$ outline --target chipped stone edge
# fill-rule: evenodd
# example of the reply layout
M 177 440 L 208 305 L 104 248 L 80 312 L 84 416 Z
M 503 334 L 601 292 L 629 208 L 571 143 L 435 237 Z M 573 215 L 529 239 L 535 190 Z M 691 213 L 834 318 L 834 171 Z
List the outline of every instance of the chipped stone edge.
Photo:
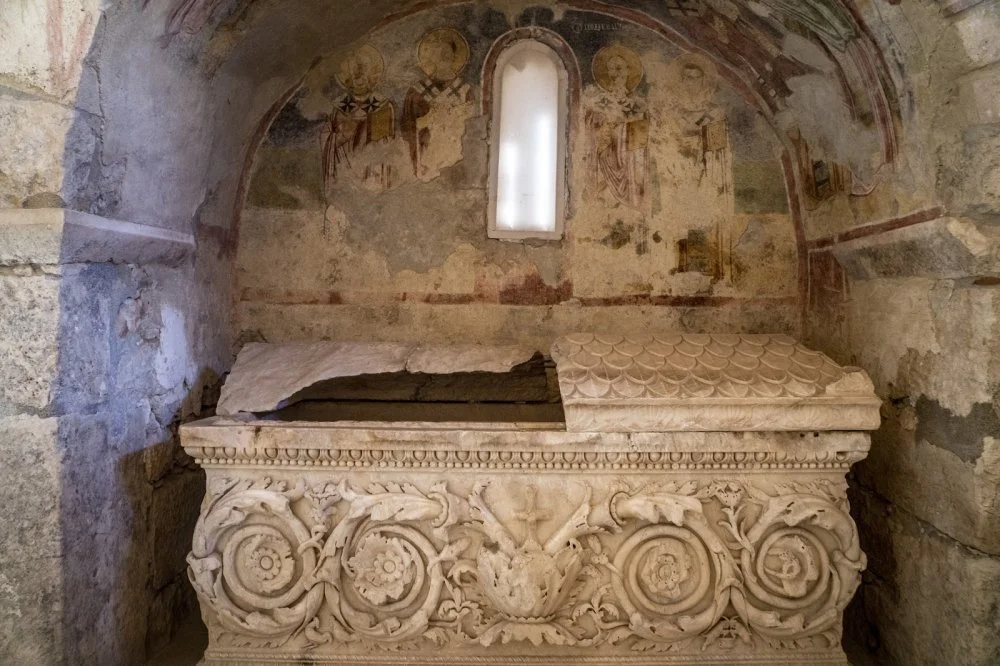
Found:
M 504 373 L 523 363 L 528 362 L 539 352 L 531 347 L 508 345 L 420 345 L 401 343 L 359 343 L 348 341 L 318 341 L 275 344 L 253 343 L 246 345 L 239 353 L 228 379 L 223 387 L 216 412 L 226 417 L 244 413 L 257 413 L 273 411 L 288 405 L 292 396 L 318 383 L 334 379 L 374 374 L 401 372 L 439 374 L 466 372 Z M 273 391 L 264 395 L 248 395 L 248 384 L 252 386 L 259 373 L 259 365 L 272 356 L 296 347 L 311 351 L 321 345 L 330 345 L 329 357 L 344 353 L 343 345 L 363 345 L 384 355 L 379 364 L 373 364 L 362 371 L 334 369 L 307 373 L 283 391 Z M 468 354 L 473 349 L 480 351 L 490 351 L 490 355 L 470 361 Z M 453 353 L 454 359 L 442 360 L 449 351 Z
M 817 432 L 814 437 L 792 432 L 738 432 L 698 431 L 653 433 L 575 432 L 558 429 L 558 424 L 534 424 L 534 428 L 520 430 L 507 423 L 433 423 L 392 424 L 353 422 L 335 423 L 258 421 L 215 416 L 180 426 L 183 449 L 204 468 L 254 465 L 273 467 L 359 469 L 449 469 L 495 473 L 512 473 L 532 469 L 598 472 L 602 470 L 732 470 L 763 471 L 774 469 L 846 469 L 866 456 L 871 444 L 869 434 L 856 431 Z
M 870 398 L 837 398 L 753 400 L 743 399 L 706 399 L 701 401 L 689 399 L 645 401 L 571 400 L 563 402 L 567 430 L 573 432 L 619 432 L 623 430 L 642 432 L 781 431 L 877 430 L 880 424 L 880 399 Z

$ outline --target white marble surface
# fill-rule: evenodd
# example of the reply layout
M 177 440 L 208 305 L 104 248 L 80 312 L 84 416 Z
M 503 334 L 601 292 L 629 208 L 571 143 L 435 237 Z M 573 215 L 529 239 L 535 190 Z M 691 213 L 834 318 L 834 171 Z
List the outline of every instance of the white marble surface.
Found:
M 394 343 L 340 342 L 318 341 L 280 344 L 250 343 L 242 349 L 222 390 L 217 412 L 223 415 L 231 415 L 243 412 L 268 412 L 283 406 L 295 393 L 324 380 L 362 375 L 401 372 L 440 374 L 464 372 L 486 372 L 501 373 L 529 360 L 537 351 L 527 347 L 465 345 L 437 346 Z
M 841 367 L 820 352 L 809 350 L 788 336 L 732 334 L 664 334 L 640 336 L 574 334 L 558 339 L 550 351 L 556 364 L 568 429 L 582 431 L 687 431 L 869 430 L 878 428 L 880 401 L 868 376 L 859 368 Z
M 866 564 L 847 505 L 844 472 L 867 454 L 869 436 L 860 432 L 782 432 L 574 433 L 553 424 L 290 423 L 217 417 L 182 427 L 185 448 L 207 472 L 208 492 L 189 558 L 191 580 L 199 596 L 211 639 L 204 664 L 261 664 L 300 659 L 313 663 L 418 664 L 631 664 L 846 663 L 839 644 L 841 615 Z

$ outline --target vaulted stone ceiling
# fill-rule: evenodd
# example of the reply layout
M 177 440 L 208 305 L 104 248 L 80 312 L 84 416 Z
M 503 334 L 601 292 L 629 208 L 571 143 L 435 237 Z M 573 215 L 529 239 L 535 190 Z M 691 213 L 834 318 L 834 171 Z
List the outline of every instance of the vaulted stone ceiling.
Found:
M 553 3 L 542 0 L 501 0 L 482 4 L 505 13 L 512 24 L 532 24 L 542 12 L 554 14 L 556 19 L 575 11 L 595 12 L 647 27 L 685 49 L 704 52 L 718 62 L 724 75 L 739 84 L 751 102 L 794 139 L 801 132 L 849 165 L 861 190 L 869 190 L 879 169 L 897 158 L 900 140 L 900 91 L 894 81 L 903 81 L 899 65 L 890 66 L 852 0 L 569 0 Z M 305 4 L 291 0 L 177 0 L 162 24 L 164 44 L 187 40 L 207 40 L 200 57 L 209 74 L 225 64 L 226 59 L 251 59 L 256 67 L 267 71 L 280 66 L 258 52 L 263 31 L 274 60 L 283 59 L 272 51 L 281 47 L 281 32 L 294 32 L 294 42 L 316 41 L 312 54 L 361 38 L 369 28 L 438 5 L 455 4 L 455 0 L 421 0 L 356 2 L 329 0 Z M 286 35 L 287 49 L 294 52 L 298 45 L 287 42 L 293 35 Z

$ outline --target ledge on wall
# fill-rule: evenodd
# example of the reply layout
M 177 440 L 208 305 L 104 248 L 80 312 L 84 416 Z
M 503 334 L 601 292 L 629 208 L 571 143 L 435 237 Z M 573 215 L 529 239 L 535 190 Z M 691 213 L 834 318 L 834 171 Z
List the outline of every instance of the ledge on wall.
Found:
M 941 217 L 922 223 L 839 243 L 830 249 L 851 279 L 859 280 L 898 277 L 924 277 L 940 279 L 957 279 L 986 276 L 1000 276 L 1000 233 L 965 219 L 950 217 Z
M 193 254 L 195 243 L 193 235 L 155 227 L 107 218 L 63 208 L 19 209 L 0 209 L 0 265 L 92 263 L 178 264 Z

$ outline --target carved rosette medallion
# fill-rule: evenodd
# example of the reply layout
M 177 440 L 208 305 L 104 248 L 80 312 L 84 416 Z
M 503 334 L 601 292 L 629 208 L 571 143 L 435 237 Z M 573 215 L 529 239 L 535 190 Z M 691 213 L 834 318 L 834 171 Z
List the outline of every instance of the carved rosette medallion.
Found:
M 615 557 L 612 579 L 618 601 L 624 608 L 633 632 L 649 641 L 659 642 L 680 640 L 698 635 L 718 622 L 729 601 L 730 587 L 736 579 L 736 563 L 721 539 L 711 527 L 705 516 L 703 504 L 696 496 L 683 494 L 689 487 L 678 489 L 671 487 L 645 488 L 633 494 L 620 493 L 611 501 L 612 514 L 622 527 L 637 523 L 653 523 L 635 530 L 622 544 Z
M 211 485 L 195 533 L 192 552 L 188 556 L 190 580 L 203 601 L 213 609 L 220 627 L 233 634 L 255 637 L 249 642 L 267 645 L 282 644 L 311 623 L 315 626 L 316 614 L 323 599 L 323 591 L 310 577 L 318 562 L 317 529 L 311 530 L 292 512 L 291 503 L 305 495 L 304 482 L 291 489 L 284 483 L 257 483 L 247 480 L 216 479 Z
M 210 486 L 189 559 L 191 578 L 209 620 L 213 644 L 234 647 L 289 647 L 320 658 L 326 649 L 351 650 L 450 647 L 467 649 L 521 641 L 537 646 L 594 647 L 626 651 L 838 649 L 841 612 L 853 593 L 865 563 L 841 486 L 829 482 L 775 484 L 766 491 L 745 480 L 651 483 L 635 487 L 579 483 L 583 492 L 570 508 L 561 496 L 524 491 L 475 485 L 469 494 L 451 493 L 443 482 L 423 491 L 414 484 L 371 484 L 362 491 L 341 480 L 335 485 L 216 479 Z M 504 505 L 502 518 L 493 510 Z
M 792 492 L 775 497 L 768 496 L 752 489 L 751 502 L 728 509 L 726 527 L 740 546 L 739 556 L 745 584 L 739 595 L 740 606 L 745 603 L 745 615 L 753 629 L 774 642 L 796 640 L 802 637 L 824 635 L 839 638 L 841 614 L 857 588 L 867 560 L 860 547 L 855 526 L 849 515 L 830 498 L 802 492 Z M 748 530 L 746 517 L 756 505 L 761 514 Z
M 348 562 L 346 568 L 353 574 L 355 590 L 368 602 L 377 607 L 387 608 L 403 601 L 403 606 L 422 586 L 424 570 L 414 564 L 421 557 L 410 541 L 402 541 L 396 537 L 388 537 L 375 532 L 369 532 Z

